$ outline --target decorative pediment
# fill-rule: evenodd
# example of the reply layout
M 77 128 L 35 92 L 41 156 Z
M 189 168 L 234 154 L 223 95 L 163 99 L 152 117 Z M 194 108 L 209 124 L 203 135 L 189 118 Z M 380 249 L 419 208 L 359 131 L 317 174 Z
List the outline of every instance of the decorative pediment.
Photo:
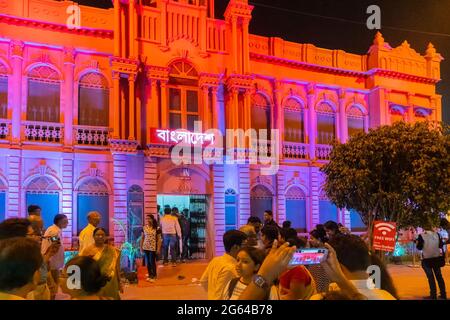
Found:
M 46 175 L 57 176 L 57 174 L 56 170 L 53 169 L 47 165 L 46 160 L 40 160 L 39 164 L 33 168 L 29 171 L 29 175 L 37 175 L 44 176 Z
M 257 94 L 252 95 L 252 106 L 261 108 L 265 109 L 269 109 L 270 107 L 270 102 L 264 95 L 260 93 L 255 93 Z
M 287 185 L 288 187 L 294 185 L 302 185 L 306 186 L 307 184 L 305 180 L 301 178 L 300 172 L 296 171 L 295 171 L 293 176 L 292 178 L 288 180 Z
M 421 61 L 419 62 L 424 62 L 425 58 L 412 48 L 411 48 L 409 43 L 405 40 L 401 45 L 393 49 L 390 53 L 390 55 L 403 58 L 403 59 L 408 58 L 414 60 Z
M 199 86 L 202 87 L 217 87 L 220 85 L 221 81 L 222 75 L 218 74 L 206 73 L 200 73 L 199 78 Z
M 364 117 L 364 113 L 363 112 L 358 106 L 354 105 L 352 105 L 347 111 L 347 115 L 351 117 L 358 117 L 356 118 Z
M 105 173 L 99 169 L 97 167 L 96 163 L 91 163 L 89 167 L 90 168 L 88 168 L 80 173 L 81 178 L 82 177 L 86 177 L 88 176 L 94 178 L 99 177 L 103 178 L 105 175 Z
M 79 192 L 85 194 L 105 195 L 109 193 L 108 188 L 105 184 L 105 183 L 95 177 L 85 179 L 84 183 L 79 186 L 78 191 Z
M 54 70 L 54 69 L 44 65 L 40 65 L 35 67 L 30 70 L 27 76 L 32 79 L 40 80 L 45 81 L 59 81 L 60 79 L 58 72 Z
M 305 194 L 301 188 L 297 186 L 293 186 L 289 188 L 285 196 L 287 200 L 302 200 L 306 199 L 306 195 Z
M 335 113 L 333 108 L 329 103 L 325 102 L 320 102 L 316 107 L 316 112 L 320 113 L 333 114 Z
M 102 74 L 95 72 L 89 72 L 82 77 L 79 82 L 81 86 L 85 87 L 102 88 L 108 88 L 108 83 L 106 79 Z
M 296 99 L 291 97 L 289 98 L 288 98 L 284 104 L 284 108 L 289 110 L 296 111 L 301 111 L 303 108 L 302 104 Z

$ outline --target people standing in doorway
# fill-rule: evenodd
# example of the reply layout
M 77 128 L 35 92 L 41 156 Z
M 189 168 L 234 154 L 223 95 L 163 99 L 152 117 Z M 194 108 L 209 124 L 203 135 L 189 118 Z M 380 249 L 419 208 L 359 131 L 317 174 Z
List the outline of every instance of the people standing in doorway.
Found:
M 188 243 L 190 236 L 190 222 L 188 219 L 189 212 L 188 209 L 184 209 L 182 213 L 182 214 L 179 215 L 179 219 L 178 220 L 180 225 L 182 237 L 182 245 L 181 250 L 182 248 L 181 261 L 183 263 L 185 263 L 188 258 L 189 260 L 189 248 Z
M 172 215 L 170 207 L 166 207 L 164 210 L 164 215 L 160 221 L 163 240 L 163 263 L 166 267 L 168 264 L 168 260 L 169 248 L 171 256 L 172 266 L 176 267 L 176 248 L 177 236 L 181 238 L 181 229 L 177 218 Z
M 213 258 L 208 265 L 199 282 L 208 293 L 208 300 L 223 300 L 227 299 L 226 288 L 230 281 L 238 276 L 236 270 L 236 259 L 237 255 L 247 238 L 243 232 L 236 230 L 228 230 L 223 236 L 223 242 L 225 250 L 225 254 L 219 257 Z
M 58 251 L 49 261 L 49 267 L 52 278 L 54 285 L 51 289 L 50 295 L 52 300 L 54 300 L 58 289 L 59 279 L 59 275 L 60 271 L 64 266 L 64 254 L 65 250 L 61 240 L 62 238 L 62 230 L 66 228 L 68 224 L 68 220 L 66 215 L 62 214 L 57 214 L 54 218 L 54 224 L 48 228 L 44 234 L 44 238 L 42 242 L 41 248 L 41 252 L 43 255 L 46 254 L 50 246 L 55 242 L 61 244 Z
M 39 206 L 35 205 L 29 205 L 28 208 L 28 215 L 30 216 L 34 215 L 39 216 L 41 216 L 41 208 Z
M 160 250 L 162 241 L 160 233 L 158 231 L 158 227 L 156 219 L 153 215 L 147 215 L 147 224 L 143 228 L 143 232 L 140 245 L 141 250 L 145 254 L 148 272 L 148 276 L 146 280 L 153 283 L 157 277 L 157 272 L 156 259 L 157 255 Z
M 278 228 L 279 229 L 281 229 L 277 223 L 273 220 L 273 212 L 270 210 L 266 210 L 264 213 L 264 227 L 269 226 L 274 226 Z
M 182 237 L 177 235 L 175 247 L 176 256 L 176 260 L 178 263 L 181 262 L 181 251 L 182 249 L 181 238 Z M 180 224 L 180 215 L 179 210 L 177 207 L 173 207 L 172 209 L 172 213 L 173 217 L 177 219 L 179 224 Z M 180 231 L 181 229 L 181 224 L 180 226 Z
M 90 211 L 87 216 L 88 224 L 80 233 L 79 238 L 79 252 L 81 252 L 86 248 L 91 245 L 94 244 L 94 237 L 93 233 L 100 223 L 101 219 L 101 216 L 99 212 L 95 211 Z
M 99 293 L 100 296 L 108 297 L 116 300 L 120 300 L 120 293 L 124 292 L 120 280 L 120 251 L 112 245 L 107 243 L 107 233 L 105 229 L 98 227 L 94 231 L 94 243 L 82 251 L 79 256 L 84 256 L 91 257 L 99 263 L 102 274 L 107 276 L 109 280 Z
M 425 297 L 425 299 L 437 300 L 437 295 L 436 282 L 437 280 L 440 291 L 440 298 L 445 300 L 447 297 L 445 283 L 440 269 L 445 265 L 445 259 L 441 252 L 443 245 L 442 239 L 438 233 L 433 231 L 430 223 L 423 226 L 424 232 L 417 237 L 416 244 L 417 249 L 422 251 L 422 267 L 427 277 L 430 290 L 430 296 Z

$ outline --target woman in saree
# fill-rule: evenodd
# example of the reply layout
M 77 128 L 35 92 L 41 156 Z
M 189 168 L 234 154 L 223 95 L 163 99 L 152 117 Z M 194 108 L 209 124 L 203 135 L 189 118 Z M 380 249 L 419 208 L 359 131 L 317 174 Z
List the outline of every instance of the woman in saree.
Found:
M 123 289 L 120 280 L 120 251 L 113 246 L 107 243 L 107 238 L 105 229 L 101 228 L 97 228 L 93 231 L 95 243 L 87 247 L 80 253 L 80 256 L 84 256 L 91 257 L 99 263 L 101 269 L 101 273 L 109 278 L 109 280 L 101 290 L 99 294 L 101 296 L 113 298 L 115 300 L 120 300 L 119 292 L 122 293 Z

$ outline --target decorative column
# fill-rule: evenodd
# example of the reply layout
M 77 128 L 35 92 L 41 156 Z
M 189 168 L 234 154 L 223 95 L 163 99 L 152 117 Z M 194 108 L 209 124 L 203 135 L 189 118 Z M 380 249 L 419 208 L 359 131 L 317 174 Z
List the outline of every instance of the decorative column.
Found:
M 112 89 L 113 93 L 113 98 L 112 102 L 113 108 L 113 138 L 115 139 L 119 139 L 120 137 L 120 120 L 119 122 L 120 116 L 120 73 L 115 71 L 112 72 L 113 85 Z
M 120 114 L 123 119 L 120 122 L 121 131 L 120 132 L 120 139 L 126 139 L 126 123 L 125 119 L 126 109 L 126 94 L 125 90 L 126 88 L 126 84 L 122 85 L 124 86 L 119 87 L 120 89 Z
M 239 56 L 237 49 L 237 20 L 238 20 L 237 16 L 233 16 L 231 17 L 232 31 L 232 49 L 231 53 L 233 61 L 233 68 L 232 72 L 235 73 L 238 71 L 238 54 Z
M 135 130 L 135 79 L 136 75 L 130 72 L 128 80 L 129 86 L 129 135 L 128 140 L 134 140 L 136 139 Z
M 249 63 L 249 58 L 250 60 L 249 53 L 249 34 L 248 30 L 249 26 L 249 19 L 245 18 L 242 21 L 243 40 L 242 44 L 243 48 L 243 74 L 246 74 L 250 72 Z
M 225 232 L 225 194 L 224 171 L 224 165 L 212 165 L 212 180 L 213 192 L 212 207 L 208 211 L 207 225 L 209 226 L 208 231 L 208 240 L 213 240 L 206 242 L 209 244 L 207 257 L 223 255 L 225 251 L 223 245 L 223 235 Z
M 144 160 L 144 215 L 153 214 L 157 214 L 157 175 L 158 177 L 157 170 L 157 158 L 146 156 Z
M 310 197 L 309 199 L 310 203 L 309 205 L 310 211 L 309 213 L 311 218 L 310 220 L 309 230 L 312 230 L 316 225 L 320 223 L 319 200 L 319 189 L 320 185 L 319 176 L 320 176 L 319 169 L 321 168 L 315 167 L 310 167 Z
M 276 176 L 277 194 L 276 198 L 277 204 L 276 203 L 277 209 L 277 215 L 276 213 L 277 220 L 279 224 L 286 220 L 286 196 L 285 198 L 286 190 L 286 184 L 285 173 L 284 171 L 281 167 Z
M 114 169 L 113 174 L 114 196 L 114 218 L 116 221 L 114 224 L 114 244 L 119 245 L 126 240 L 127 235 L 123 233 L 119 223 L 125 226 L 125 230 L 127 230 L 127 175 L 127 166 L 126 155 L 118 153 L 113 153 L 113 165 Z
M 199 33 L 198 31 L 199 37 L 199 43 L 200 55 L 202 56 L 206 56 L 207 40 L 208 35 L 206 21 L 207 11 L 206 7 L 201 7 L 200 9 L 199 22 Z
M 63 186 L 62 193 L 62 213 L 66 215 L 68 219 L 69 223 L 67 228 L 63 230 L 64 245 L 68 247 L 72 246 L 72 242 L 71 240 L 73 236 L 77 236 L 77 230 L 73 230 L 73 222 L 74 218 L 73 211 L 73 172 L 73 161 L 74 153 L 63 153 L 62 158 L 62 182 Z
M 239 226 L 246 225 L 247 221 L 251 214 L 250 197 L 250 168 L 249 164 L 239 165 L 239 173 L 238 171 L 239 179 L 239 220 Z
M 161 124 L 162 128 L 167 128 L 169 127 L 168 116 L 168 112 L 167 93 L 168 95 L 167 88 L 167 80 L 161 80 L 160 83 L 161 93 L 160 91 L 161 101 Z
M 345 106 L 345 95 L 346 93 L 344 89 L 340 89 L 339 92 L 339 108 L 338 112 L 340 127 L 340 131 L 338 137 L 339 141 L 342 143 L 346 143 L 348 139 L 348 131 L 347 118 Z
M 221 116 L 220 113 L 220 108 L 218 102 L 218 87 L 212 87 L 212 125 L 214 129 L 220 129 L 219 118 Z
M 64 51 L 64 84 L 63 88 L 61 104 L 63 108 L 61 115 L 64 120 L 64 142 L 65 148 L 71 148 L 73 144 L 73 128 L 74 94 L 74 79 L 75 57 L 75 53 L 73 48 L 66 48 Z
M 150 141 L 150 128 L 156 128 L 160 127 L 159 122 L 159 113 L 157 87 L 157 79 L 149 79 L 150 83 L 150 90 L 147 91 L 146 117 L 146 121 L 147 143 L 151 142 Z
M 409 93 L 408 92 L 407 97 L 408 108 L 407 113 L 408 111 L 407 115 L 408 121 L 409 123 L 413 123 L 415 119 L 414 114 L 414 107 L 413 100 L 414 94 Z
M 202 93 L 203 109 L 203 115 L 202 119 L 203 121 L 202 126 L 203 130 L 208 130 L 210 127 L 210 120 L 211 112 L 209 106 L 209 87 L 205 85 L 201 88 Z
M 11 141 L 13 145 L 17 145 L 20 143 L 21 133 L 21 119 L 22 97 L 22 74 L 23 52 L 24 44 L 20 41 L 11 41 L 10 47 L 11 53 L 11 62 L 13 71 L 10 82 L 9 90 L 9 98 L 11 98 L 12 112 L 12 130 Z
M 121 55 L 121 43 L 120 39 L 121 35 L 120 28 L 120 16 L 121 12 L 120 5 L 120 0 L 114 0 L 114 57 L 115 55 L 117 57 Z
M 316 112 L 314 104 L 315 96 L 315 85 L 313 84 L 309 84 L 308 86 L 308 90 L 307 101 L 309 113 L 309 134 L 310 159 L 312 160 L 316 158 L 315 153 L 316 142 L 317 132 L 317 119 Z
M 252 94 L 251 90 L 246 89 L 244 93 L 244 130 L 249 130 L 247 129 L 251 128 L 251 98 Z
M 136 58 L 135 45 L 136 35 L 135 31 L 136 27 L 136 19 L 135 4 L 135 0 L 129 0 L 129 48 L 130 52 L 129 55 L 132 59 Z M 161 26 L 164 27 L 164 25 Z
M 21 193 L 22 189 L 21 187 L 22 183 L 21 172 L 21 150 L 11 150 L 7 158 L 7 167 L 8 189 L 8 197 L 6 208 L 6 213 L 5 218 L 20 217 L 25 216 L 26 209 L 21 207 Z
M 168 0 L 162 0 L 158 3 L 160 3 L 161 17 L 160 29 L 161 33 L 160 35 L 161 39 L 161 50 L 165 51 L 168 50 L 167 43 L 167 33 L 166 31 L 167 27 L 171 28 L 171 25 L 168 26 L 167 21 L 167 6 Z
M 280 92 L 282 85 L 281 81 L 277 80 L 275 80 L 273 90 L 274 94 L 275 112 L 274 118 L 275 122 L 272 126 L 279 130 L 279 136 L 280 140 L 279 143 L 278 154 L 281 158 L 283 156 L 282 149 L 283 151 L 284 135 L 284 124 L 283 109 Z
M 240 128 L 239 127 L 239 112 L 238 108 L 239 100 L 238 102 L 239 96 L 238 98 L 239 93 L 239 89 L 235 87 L 234 86 L 231 90 L 231 128 L 236 129 Z

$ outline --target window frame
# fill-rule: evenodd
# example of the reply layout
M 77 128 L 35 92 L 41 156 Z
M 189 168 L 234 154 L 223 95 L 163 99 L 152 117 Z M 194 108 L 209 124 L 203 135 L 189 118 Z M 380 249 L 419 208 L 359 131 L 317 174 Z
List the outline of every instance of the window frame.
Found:
M 201 120 L 200 108 L 199 101 L 199 91 L 198 87 L 192 86 L 183 85 L 167 84 L 168 92 L 168 104 L 167 108 L 168 112 L 168 124 L 170 128 L 175 129 L 188 129 L 188 116 L 197 116 L 198 120 L 197 121 Z M 197 94 L 197 112 L 187 111 L 187 91 L 195 91 Z M 170 89 L 175 89 L 180 91 L 180 110 L 170 110 L 170 103 L 171 99 L 170 94 Z M 172 113 L 181 115 L 181 128 L 172 128 L 170 121 L 170 116 Z

